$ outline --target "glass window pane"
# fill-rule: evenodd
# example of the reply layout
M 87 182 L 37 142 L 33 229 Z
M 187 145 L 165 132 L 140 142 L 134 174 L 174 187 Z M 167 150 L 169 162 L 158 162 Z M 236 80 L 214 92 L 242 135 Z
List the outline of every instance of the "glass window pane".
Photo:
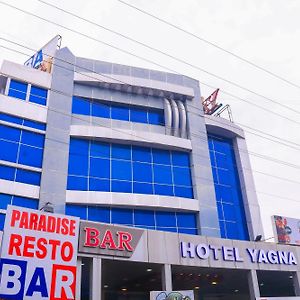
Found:
M 88 209 L 88 220 L 99 222 L 110 223 L 110 209 L 108 208 L 99 207 L 89 206 Z
M 180 233 L 187 234 L 197 235 L 198 233 L 196 227 L 195 229 L 187 228 L 178 228 L 178 232 Z
M 37 172 L 34 172 L 26 170 L 21 169 L 17 169 L 16 176 L 16 181 L 18 182 L 35 185 L 40 185 L 41 174 Z
M 44 130 L 45 132 L 46 128 L 46 124 L 41 123 L 39 122 L 28 120 L 25 119 L 24 122 L 24 126 L 26 126 L 37 129 L 42 130 Z
M 114 192 L 120 192 L 131 193 L 132 191 L 132 183 L 129 181 L 124 181 L 112 180 L 111 183 L 111 191 Z
M 17 162 L 17 156 L 19 144 L 15 142 L 11 142 L 2 140 L 0 140 L 0 160 L 8 161 L 13 162 Z
M 160 164 L 170 165 L 171 163 L 170 155 L 170 151 L 166 150 L 156 149 L 152 149 L 153 157 L 153 163 Z
M 110 118 L 110 106 L 106 104 L 104 104 L 100 102 L 92 102 L 92 115 L 96 117 L 109 118 Z
M 30 95 L 29 100 L 29 102 L 35 103 L 40 105 L 44 105 L 44 107 L 47 103 L 47 99 L 45 98 L 39 97 L 34 95 Z
M 236 239 L 238 238 L 238 234 L 239 230 L 238 225 L 236 222 L 225 222 L 226 234 L 226 238 L 231 239 Z
M 111 162 L 112 170 L 112 178 L 114 179 L 127 180 L 131 181 L 132 179 L 132 169 L 131 162 L 125 161 L 112 160 Z
M 20 138 L 21 130 L 16 128 L 11 127 L 2 125 L 0 125 L 0 139 L 4 139 L 6 140 L 18 142 L 20 141 Z
M 86 156 L 79 154 L 69 154 L 69 158 L 68 173 L 72 175 L 80 175 L 87 176 L 88 174 L 88 158 L 87 154 Z
M 8 93 L 8 96 L 16 98 L 23 100 L 27 99 L 26 98 L 26 94 L 22 92 L 10 89 Z
M 173 186 L 166 185 L 162 185 L 154 184 L 154 194 L 161 195 L 167 195 L 174 196 L 173 187 Z
M 123 209 L 113 208 L 111 209 L 112 217 L 112 223 L 121 224 L 133 225 L 133 211 L 129 209 Z
M 191 177 L 190 170 L 189 168 L 177 167 L 173 167 L 174 185 L 192 186 Z
M 193 228 L 197 228 L 196 215 L 197 214 L 191 213 L 178 212 L 176 213 L 177 219 L 177 225 L 178 227 Z
M 0 165 L 0 178 L 3 179 L 7 180 L 14 181 L 15 175 L 16 168 L 15 170 L 15 168 L 2 165 Z
M 30 94 L 41 97 L 42 98 L 47 98 L 47 92 L 48 94 L 47 90 L 36 86 L 31 86 L 31 89 Z
M 92 191 L 104 191 L 109 192 L 110 190 L 110 181 L 107 179 L 103 179 L 89 178 L 89 190 Z
M 111 118 L 113 119 L 129 121 L 129 109 L 127 107 L 117 106 L 112 106 L 111 109 Z
M 186 167 L 190 167 L 189 159 L 189 155 L 188 153 L 173 151 L 172 154 L 172 161 L 173 165 L 178 166 Z
M 77 139 L 71 138 L 70 143 L 70 153 L 75 154 L 79 154 L 83 156 L 88 156 L 89 147 L 89 143 L 87 140 L 81 139 Z
M 110 159 L 96 158 L 91 157 L 90 160 L 90 176 L 94 177 L 103 178 L 110 178 Z
M 15 196 L 13 198 L 12 204 L 18 206 L 34 209 L 38 209 L 38 200 L 36 199 L 27 198 L 23 197 Z
M 72 108 L 72 113 L 77 114 L 86 115 L 90 115 L 90 101 L 87 100 L 82 98 L 77 97 L 73 97 Z
M 135 122 L 144 123 L 148 123 L 147 116 L 147 111 L 145 110 L 134 108 L 133 107 L 130 111 L 130 121 Z
M 5 220 L 5 214 L 0 214 L 0 230 L 2 230 L 3 232 Z
M 157 227 L 157 230 L 171 232 L 177 232 L 177 228 L 175 227 Z
M 230 204 L 222 203 L 223 207 L 225 221 L 236 221 L 235 206 Z
M 67 184 L 67 189 L 70 190 L 77 190 L 86 191 L 88 190 L 87 181 L 87 177 L 83 177 L 71 176 L 69 174 Z
M 156 213 L 156 226 L 169 227 L 176 227 L 176 221 L 175 214 L 174 212 L 170 212 L 158 211 Z
M 172 175 L 171 166 L 157 165 L 153 165 L 154 175 L 154 181 L 155 183 L 166 184 L 172 184 Z
M 33 146 L 42 148 L 44 147 L 44 143 L 45 137 L 43 134 L 40 134 L 32 132 L 25 130 L 22 131 L 21 143 L 22 143 Z
M 8 122 L 17 124 L 22 125 L 23 123 L 23 119 L 21 118 L 6 114 L 2 113 L 0 113 L 0 120 Z
M 151 161 L 151 148 L 142 147 L 136 146 L 132 146 L 132 159 L 133 161 L 148 162 L 150 163 Z
M 154 226 L 155 226 L 154 211 L 142 210 L 134 210 L 134 224 L 137 225 Z
M 91 156 L 97 157 L 101 157 L 108 158 L 110 157 L 110 144 L 108 143 L 104 143 L 92 141 L 91 143 L 91 147 L 90 152 L 91 152 Z
M 86 206 L 80 205 L 78 205 L 66 204 L 66 215 L 81 217 L 79 218 L 86 220 L 87 218 L 87 210 Z
M 152 183 L 152 168 L 151 164 L 147 163 L 133 162 L 133 180 L 136 181 L 143 182 L 147 182 Z
M 43 150 L 38 148 L 28 146 L 20 144 L 20 150 L 18 163 L 25 165 L 41 168 L 42 166 L 43 154 Z
M 158 112 L 149 110 L 148 115 L 149 124 L 157 125 L 161 125 L 164 126 L 165 124 L 164 120 L 164 116 L 163 112 Z
M 12 202 L 12 195 L 4 194 L 0 194 L 0 208 L 3 209 L 7 209 L 7 205 L 11 204 Z
M 174 186 L 175 194 L 175 196 L 179 197 L 190 198 L 194 198 L 193 194 L 193 190 L 192 187 L 182 187 Z
M 28 84 L 26 83 L 11 79 L 10 83 L 10 87 L 8 88 L 16 90 L 21 91 L 24 93 L 28 92 L 27 91 L 27 88 Z
M 125 145 L 116 144 L 112 144 L 112 158 L 128 160 L 131 160 L 131 146 Z
M 142 183 L 134 182 L 133 185 L 133 193 L 142 194 L 153 194 L 153 185 L 151 184 L 146 183 Z

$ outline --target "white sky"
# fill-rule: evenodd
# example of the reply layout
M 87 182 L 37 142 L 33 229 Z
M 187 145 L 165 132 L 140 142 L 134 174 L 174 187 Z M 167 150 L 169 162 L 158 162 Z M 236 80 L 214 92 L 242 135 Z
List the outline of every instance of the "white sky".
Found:
M 229 0 L 225 1 L 215 0 L 151 0 L 125 0 L 128 2 L 150 12 L 227 49 L 295 83 L 300 85 L 300 2 L 296 0 Z M 225 78 L 283 104 L 291 107 L 300 112 L 300 90 L 268 75 L 218 50 L 154 20 L 114 0 L 80 0 L 74 1 L 44 0 L 154 47 Z M 230 104 L 235 122 L 273 135 L 281 139 L 288 140 L 299 145 L 289 144 L 291 147 L 272 142 L 251 133 L 245 126 L 248 150 L 275 159 L 291 164 L 300 166 L 300 113 L 293 112 L 190 67 L 161 55 L 51 8 L 35 0 L 3 0 L 3 1 L 34 13 L 149 59 L 203 82 L 222 89 L 291 119 L 293 122 L 265 111 L 221 93 L 219 99 L 224 104 Z M 158 67 L 73 33 L 54 25 L 49 24 L 0 4 L 1 13 L 0 24 L 1 32 L 0 37 L 10 39 L 37 50 L 58 33 L 63 37 L 62 46 L 67 46 L 77 56 L 155 69 L 159 69 Z M 300 169 L 250 155 L 266 238 L 272 238 L 271 215 L 276 214 L 300 218 L 300 199 L 297 192 L 300 192 Z M 0 48 L 0 60 L 5 59 L 22 63 L 26 60 L 25 56 Z M 202 85 L 202 96 L 208 96 L 213 90 Z M 0 40 L 1 46 L 17 47 Z M 26 49 L 18 48 L 21 52 L 32 53 Z M 258 172 L 268 173 L 273 176 L 264 175 Z

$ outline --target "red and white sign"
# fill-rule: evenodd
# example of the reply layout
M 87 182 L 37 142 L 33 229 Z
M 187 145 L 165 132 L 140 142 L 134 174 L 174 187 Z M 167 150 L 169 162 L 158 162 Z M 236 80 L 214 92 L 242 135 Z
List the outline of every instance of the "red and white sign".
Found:
M 58 300 L 61 299 L 68 300 L 75 299 L 77 251 L 79 228 L 79 218 L 62 215 L 54 214 L 18 207 L 8 206 L 4 229 L 0 267 L 1 276 L 0 287 L 0 298 L 11 299 L 33 299 L 37 300 L 44 299 Z

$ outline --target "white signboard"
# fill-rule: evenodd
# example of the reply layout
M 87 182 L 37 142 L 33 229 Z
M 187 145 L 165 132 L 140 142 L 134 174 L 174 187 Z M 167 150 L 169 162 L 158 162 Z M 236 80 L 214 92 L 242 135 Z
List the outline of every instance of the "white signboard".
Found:
M 272 219 L 273 226 L 274 230 L 274 234 L 276 242 L 283 244 L 285 244 L 300 245 L 300 219 L 289 218 L 282 216 L 273 216 Z
M 12 206 L 8 206 L 5 223 L 2 245 L 0 268 L 1 275 L 0 288 L 0 298 L 9 299 L 29 299 L 42 300 L 75 299 L 77 250 L 78 244 L 79 222 L 79 218 L 62 215 L 47 213 L 30 209 Z
M 187 290 L 185 291 L 154 291 L 150 292 L 150 300 L 194 300 L 194 294 L 193 290 Z

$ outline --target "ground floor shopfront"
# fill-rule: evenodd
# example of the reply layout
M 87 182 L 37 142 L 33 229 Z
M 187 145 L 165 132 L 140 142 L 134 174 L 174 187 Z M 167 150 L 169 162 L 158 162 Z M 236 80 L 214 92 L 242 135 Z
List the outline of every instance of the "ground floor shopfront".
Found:
M 77 299 L 88 300 L 149 300 L 151 291 L 174 291 L 193 290 L 195 300 L 212 300 L 219 299 L 228 300 L 235 299 L 246 300 L 259 299 L 265 297 L 293 297 L 300 296 L 300 271 L 298 263 L 300 256 L 300 251 L 299 247 L 277 245 L 270 243 L 238 241 L 146 230 L 88 222 L 81 222 L 80 228 L 79 249 L 77 277 Z

